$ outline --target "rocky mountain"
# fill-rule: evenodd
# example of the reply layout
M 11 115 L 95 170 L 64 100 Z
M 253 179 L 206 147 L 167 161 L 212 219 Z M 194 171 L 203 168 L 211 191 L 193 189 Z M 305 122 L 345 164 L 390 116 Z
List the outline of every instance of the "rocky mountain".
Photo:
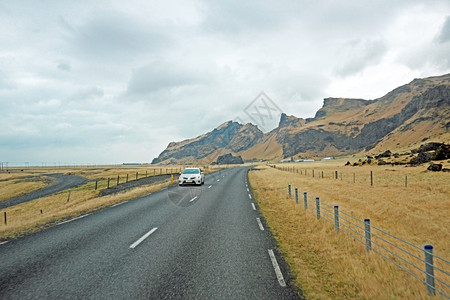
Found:
M 168 146 L 157 158 L 153 159 L 152 164 L 159 163 L 187 163 L 200 161 L 211 162 L 216 160 L 218 156 L 227 153 L 238 153 L 250 148 L 259 142 L 263 135 L 262 131 L 252 124 L 243 125 L 236 122 L 229 121 L 224 123 L 212 131 L 193 139 L 189 139 L 181 142 L 171 142 Z
M 230 153 L 241 155 L 244 160 L 270 160 L 291 157 L 313 157 L 336 156 L 361 152 L 377 153 L 389 149 L 399 149 L 416 145 L 424 140 L 448 141 L 450 136 L 450 74 L 415 80 L 392 91 L 383 97 L 372 100 L 340 98 L 326 98 L 321 109 L 318 110 L 314 118 L 303 119 L 282 114 L 278 127 L 265 135 L 255 126 L 251 124 L 244 125 L 229 121 L 208 133 L 193 139 L 171 144 L 153 162 L 177 163 L 199 161 L 207 163 L 213 161 L 220 155 Z

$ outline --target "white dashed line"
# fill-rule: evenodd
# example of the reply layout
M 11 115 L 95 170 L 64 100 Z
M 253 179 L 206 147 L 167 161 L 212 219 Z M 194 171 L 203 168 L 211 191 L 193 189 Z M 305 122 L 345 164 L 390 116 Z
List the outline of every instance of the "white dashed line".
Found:
M 155 231 L 157 230 L 157 227 L 154 228 L 148 232 L 143 236 L 131 245 L 130 246 L 129 248 L 134 249 L 136 247 Z
M 253 210 L 256 210 L 256 208 L 254 204 L 255 203 L 251 203 Z
M 57 224 L 58 225 L 60 225 L 74 221 L 78 219 L 84 218 L 85 217 L 91 214 L 86 214 L 81 216 L 65 221 L 62 222 Z
M 1 245 L 8 243 L 8 241 L 2 241 L 4 242 L 0 242 L 0 246 Z
M 195 197 L 190 200 L 190 202 L 192 202 L 198 198 L 196 195 Z
M 129 201 L 123 201 L 125 202 L 118 203 L 114 205 L 113 205 L 110 207 L 115 207 L 123 204 Z
M 256 218 L 257 222 L 259 226 L 260 230 L 264 231 L 264 228 L 261 222 L 260 218 Z
M 249 199 L 252 199 L 252 197 L 249 193 Z
M 277 262 L 276 258 L 272 249 L 268 249 L 269 255 L 276 274 L 276 276 L 281 287 L 286 287 L 286 284 L 283 276 L 279 266 Z
M 221 181 L 219 180 L 221 179 L 217 179 L 217 182 Z
M 249 189 L 247 188 L 248 193 L 249 191 Z
M 208 189 L 209 189 L 213 186 L 211 184 L 209 187 L 208 185 Z

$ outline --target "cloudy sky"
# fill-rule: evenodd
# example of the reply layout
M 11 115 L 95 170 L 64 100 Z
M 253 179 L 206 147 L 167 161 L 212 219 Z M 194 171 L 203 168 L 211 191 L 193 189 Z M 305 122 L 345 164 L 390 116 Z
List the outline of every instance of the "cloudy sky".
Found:
M 192 138 L 211 130 L 227 120 L 252 121 L 250 110 L 257 109 L 261 91 L 270 99 L 270 105 L 288 114 L 303 118 L 313 117 L 326 97 L 351 97 L 374 99 L 416 78 L 450 73 L 450 0 L 418 1 L 366 1 L 362 0 L 318 1 L 210 1 L 194 0 L 172 1 L 83 1 L 5 0 L 0 2 L 0 160 L 10 165 L 95 164 L 131 162 L 149 162 L 163 150 L 169 142 Z M 276 123 L 272 124 L 265 124 L 265 132 Z

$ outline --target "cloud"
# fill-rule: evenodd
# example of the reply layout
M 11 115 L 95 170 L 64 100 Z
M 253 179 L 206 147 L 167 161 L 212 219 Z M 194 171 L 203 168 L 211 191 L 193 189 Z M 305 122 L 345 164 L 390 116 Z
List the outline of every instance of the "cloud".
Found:
M 446 43 L 450 41 L 450 16 L 447 16 L 443 25 L 441 31 L 438 36 L 438 41 L 441 43 Z
M 141 67 L 133 71 L 130 81 L 128 84 L 127 91 L 127 95 L 143 95 L 163 90 L 169 90 L 175 88 L 199 83 L 204 80 L 197 76 L 195 70 L 189 70 L 181 65 L 177 65 L 172 63 L 154 62 L 154 63 Z
M 354 40 L 346 41 L 340 48 L 338 51 L 337 64 L 334 71 L 338 76 L 348 76 L 361 71 L 368 66 L 379 63 L 383 56 L 387 50 L 385 43 L 381 40 L 356 39 Z
M 292 1 L 281 4 L 277 1 L 221 1 L 199 0 L 148 2 L 139 0 L 72 2 L 49 1 L 44 4 L 26 0 L 0 3 L 0 107 L 4 127 L 0 134 L 0 159 L 11 161 L 80 161 L 92 163 L 116 163 L 126 161 L 149 161 L 165 148 L 169 142 L 194 137 L 208 131 L 226 121 L 239 117 L 248 122 L 243 111 L 263 90 L 284 112 L 301 117 L 312 117 L 325 97 L 378 97 L 416 77 L 426 77 L 450 72 L 449 16 L 450 4 L 445 0 L 433 1 L 433 5 L 417 0 L 404 0 L 387 3 L 381 1 L 349 0 Z M 189 126 L 180 126 L 179 120 L 196 120 Z

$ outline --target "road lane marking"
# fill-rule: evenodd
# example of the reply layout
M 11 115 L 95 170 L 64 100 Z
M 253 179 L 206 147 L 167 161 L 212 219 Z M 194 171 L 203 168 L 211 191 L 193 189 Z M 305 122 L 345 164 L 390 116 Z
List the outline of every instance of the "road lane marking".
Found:
M 2 241 L 4 242 L 0 242 L 0 246 L 1 245 L 8 243 L 8 241 Z
M 81 216 L 80 216 L 69 220 L 58 223 L 57 225 L 61 225 L 67 223 L 83 218 L 91 214 L 86 214 Z
M 221 179 L 217 179 L 217 182 L 221 181 L 219 180 Z
M 129 201 L 123 201 L 125 202 L 118 203 L 114 205 L 113 205 L 110 207 L 115 207 L 123 204 Z
M 260 230 L 264 231 L 264 228 L 261 222 L 260 218 L 256 218 L 257 222 L 259 226 Z
M 256 210 L 256 208 L 254 204 L 255 203 L 251 203 L 253 210 Z
M 252 199 L 252 197 L 249 193 L 249 199 Z
M 276 258 L 272 249 L 268 249 L 269 255 L 276 274 L 276 276 L 281 287 L 286 287 L 286 284 L 283 276 L 279 266 L 277 262 Z
M 131 245 L 130 246 L 129 248 L 134 249 L 136 247 L 147 238 L 155 231 L 157 230 L 157 227 L 154 228 L 148 232 L 143 236 Z
M 189 201 L 192 202 L 199 197 L 196 196 Z
M 247 188 L 248 193 L 249 191 L 249 189 Z
M 212 185 L 211 185 L 207 187 L 209 188 L 208 189 L 212 187 Z

